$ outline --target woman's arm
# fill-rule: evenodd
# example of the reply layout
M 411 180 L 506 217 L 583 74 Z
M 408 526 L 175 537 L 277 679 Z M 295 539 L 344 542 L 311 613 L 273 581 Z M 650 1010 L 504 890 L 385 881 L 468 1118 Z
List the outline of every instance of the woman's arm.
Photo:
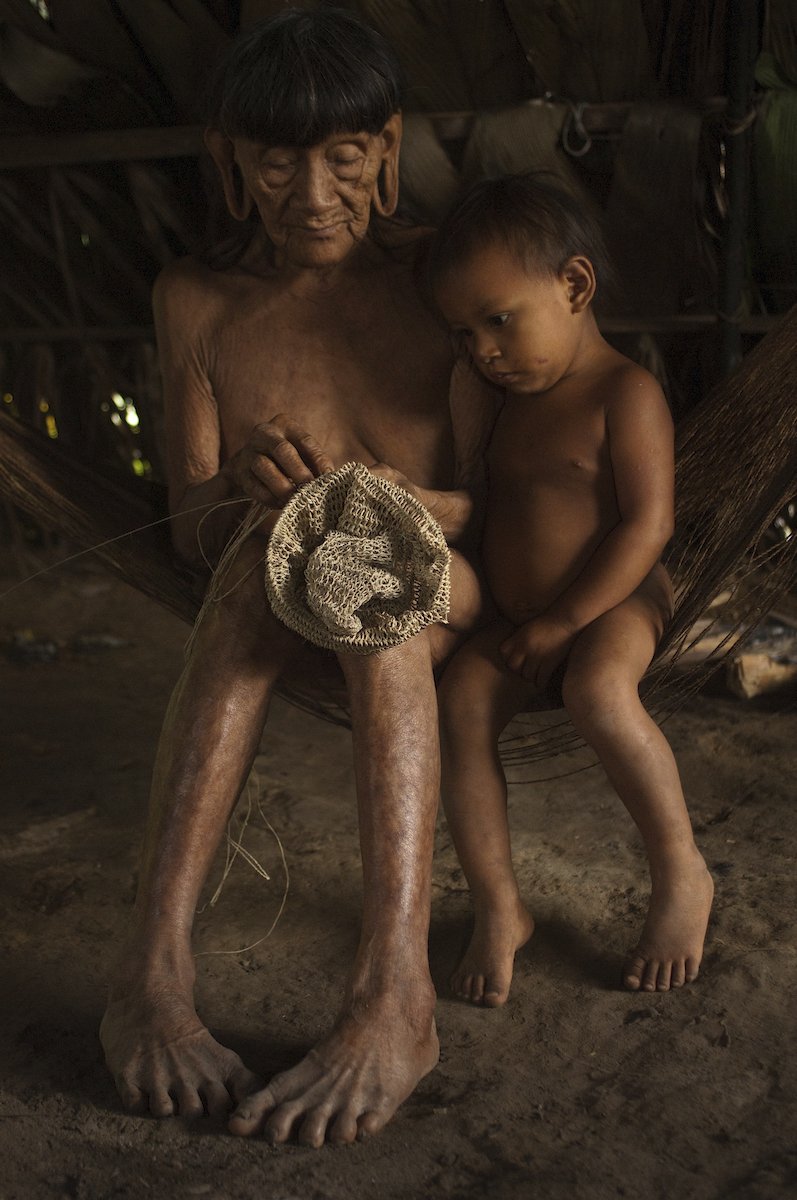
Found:
M 173 543 L 179 556 L 192 565 L 214 562 L 245 513 L 247 501 L 254 500 L 272 509 L 283 507 L 299 485 L 332 468 L 332 462 L 315 440 L 283 413 L 253 427 L 244 446 L 223 463 L 220 417 L 208 367 L 214 334 L 213 293 L 187 260 L 163 272 L 154 285 L 153 305 L 163 385 L 167 472 Z

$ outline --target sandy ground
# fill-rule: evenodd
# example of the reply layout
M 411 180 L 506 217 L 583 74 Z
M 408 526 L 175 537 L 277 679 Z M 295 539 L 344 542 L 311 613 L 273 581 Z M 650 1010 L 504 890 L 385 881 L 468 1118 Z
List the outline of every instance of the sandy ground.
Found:
M 167 696 L 179 670 L 185 627 L 130 590 L 86 569 L 54 573 L 1 600 L 0 636 L 29 627 L 59 644 L 57 659 L 22 665 L 0 657 L 4 703 L 0 734 L 1 991 L 0 1194 L 3 1200 L 36 1200 L 40 1197 L 309 1200 L 539 1196 L 543 1200 L 636 1196 L 762 1200 L 797 1195 L 797 1065 L 795 911 L 795 706 L 702 695 L 668 723 L 718 897 L 700 982 L 681 994 L 633 996 L 616 989 L 622 952 L 632 943 L 644 912 L 647 879 L 635 830 L 596 769 L 512 790 L 512 824 L 519 873 L 539 926 L 532 944 L 521 954 L 510 1003 L 500 1011 L 475 1010 L 448 997 L 445 982 L 467 935 L 469 901 L 441 819 L 435 860 L 431 960 L 438 989 L 442 1060 L 381 1136 L 361 1145 L 317 1151 L 235 1140 L 216 1122 L 134 1118 L 123 1115 L 103 1066 L 96 1033 L 114 946 L 128 919 L 154 746 Z M 199 1005 L 210 1028 L 264 1075 L 293 1064 L 329 1025 L 356 942 L 360 883 L 348 734 L 279 705 L 258 763 L 263 810 L 282 841 L 291 876 L 286 909 L 272 935 L 251 951 L 234 953 L 265 935 L 283 898 L 284 877 L 278 845 L 257 815 L 246 842 L 272 877 L 267 881 L 237 862 L 218 904 L 197 919 Z M 112 634 L 127 644 L 92 650 L 72 641 L 76 635 Z M 581 765 L 577 758 L 544 765 L 543 775 Z

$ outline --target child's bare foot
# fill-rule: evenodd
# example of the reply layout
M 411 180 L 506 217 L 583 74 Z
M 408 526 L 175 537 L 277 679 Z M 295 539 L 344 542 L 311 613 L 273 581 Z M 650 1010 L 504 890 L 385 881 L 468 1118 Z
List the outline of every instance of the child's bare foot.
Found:
M 713 899 L 713 881 L 699 852 L 695 848 L 685 858 L 652 872 L 653 880 L 648 913 L 639 943 L 626 960 L 623 971 L 623 985 L 631 991 L 666 991 L 694 981 L 698 975 L 706 929 Z
M 510 905 L 475 905 L 475 927 L 469 946 L 462 960 L 450 979 L 451 990 L 459 997 L 477 1005 L 497 1008 L 506 1002 L 512 978 L 515 953 L 530 939 L 534 929 L 533 919 L 521 901 L 517 899 Z

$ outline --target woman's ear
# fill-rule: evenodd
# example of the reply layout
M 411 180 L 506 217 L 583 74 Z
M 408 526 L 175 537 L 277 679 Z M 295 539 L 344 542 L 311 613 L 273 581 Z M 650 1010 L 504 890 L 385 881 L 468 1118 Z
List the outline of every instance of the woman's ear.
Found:
M 382 162 L 379 174 L 374 188 L 373 203 L 376 210 L 381 216 L 390 217 L 395 213 L 398 203 L 399 179 L 399 158 L 402 129 L 402 115 L 398 111 L 387 122 L 381 134 L 382 144 Z
M 585 311 L 593 300 L 596 290 L 596 281 L 594 267 L 588 258 L 581 256 L 575 256 L 567 260 L 561 272 L 561 276 L 566 287 L 572 313 L 577 313 Z
M 210 128 L 204 131 L 204 142 L 214 161 L 221 177 L 227 207 L 234 219 L 241 222 L 246 221 L 251 213 L 253 205 L 252 199 L 247 190 L 239 166 L 235 160 L 233 142 L 219 130 Z

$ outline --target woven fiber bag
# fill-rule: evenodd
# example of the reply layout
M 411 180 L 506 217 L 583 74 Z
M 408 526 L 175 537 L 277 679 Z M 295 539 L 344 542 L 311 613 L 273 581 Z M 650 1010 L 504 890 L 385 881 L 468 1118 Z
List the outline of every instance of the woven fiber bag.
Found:
M 448 615 L 450 554 L 441 528 L 425 507 L 398 485 L 371 474 L 363 464 L 349 463 L 302 486 L 284 509 L 270 537 L 266 555 L 266 590 L 273 612 L 286 626 L 321 648 L 367 654 L 401 644 L 432 623 L 445 621 Z

